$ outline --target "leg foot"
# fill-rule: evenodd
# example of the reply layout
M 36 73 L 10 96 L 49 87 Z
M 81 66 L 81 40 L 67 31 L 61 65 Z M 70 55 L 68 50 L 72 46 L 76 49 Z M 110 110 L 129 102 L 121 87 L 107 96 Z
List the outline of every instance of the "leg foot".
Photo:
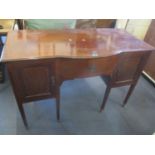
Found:
M 58 96 L 56 99 L 56 111 L 57 119 L 59 122 L 60 118 L 60 98 Z
M 56 87 L 56 115 L 58 122 L 60 119 L 60 89 L 58 88 L 60 88 L 58 84 Z
M 136 84 L 132 84 L 129 89 L 127 94 L 123 102 L 122 108 L 123 107 L 127 104 L 127 102 L 132 93 L 134 89 Z
M 18 107 L 22 118 L 23 120 L 24 125 L 26 129 L 29 129 L 28 124 L 26 118 L 26 117 L 22 103 L 18 103 Z
M 100 113 L 104 108 L 109 95 L 111 88 L 112 87 L 107 87 L 105 93 L 104 98 L 100 109 Z

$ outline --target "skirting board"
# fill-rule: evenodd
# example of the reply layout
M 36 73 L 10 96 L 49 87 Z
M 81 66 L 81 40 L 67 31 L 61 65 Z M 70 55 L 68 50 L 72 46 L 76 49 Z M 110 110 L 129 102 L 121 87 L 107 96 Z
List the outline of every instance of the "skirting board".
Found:
M 148 80 L 150 81 L 148 82 L 151 82 L 155 87 L 155 80 L 148 75 L 144 70 L 142 73 L 144 77 Z

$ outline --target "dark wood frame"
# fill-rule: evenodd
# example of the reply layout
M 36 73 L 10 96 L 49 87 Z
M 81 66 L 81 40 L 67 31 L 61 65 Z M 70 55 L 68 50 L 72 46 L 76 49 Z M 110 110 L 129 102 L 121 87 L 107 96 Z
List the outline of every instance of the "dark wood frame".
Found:
M 121 30 L 107 29 L 99 29 L 100 35 L 104 35 L 108 37 L 116 33 L 116 36 L 108 41 L 106 45 L 100 39 L 96 39 L 96 33 L 96 29 L 92 31 L 84 30 L 70 30 L 68 29 L 66 34 L 66 30 L 62 30 L 58 32 L 54 30 L 44 31 L 33 31 L 27 30 L 16 32 L 10 32 L 8 36 L 8 43 L 7 41 L 8 48 L 5 49 L 2 60 L 6 63 L 7 67 L 10 77 L 12 85 L 19 109 L 26 128 L 28 125 L 24 111 L 23 105 L 27 102 L 32 101 L 49 98 L 56 98 L 56 104 L 57 120 L 61 119 L 60 118 L 60 89 L 61 85 L 65 80 L 69 80 L 77 78 L 83 78 L 87 77 L 100 76 L 104 77 L 107 87 L 104 99 L 101 107 L 101 111 L 104 107 L 107 99 L 111 88 L 118 87 L 126 85 L 130 85 L 130 88 L 126 98 L 124 101 L 124 105 L 126 104 L 128 99 L 132 92 L 138 80 L 150 54 L 154 49 L 153 47 L 131 36 L 127 33 Z M 48 47 L 51 55 L 48 55 L 48 48 L 43 48 L 40 53 L 40 48 L 34 49 L 34 47 L 38 47 L 41 43 L 46 45 L 46 41 L 51 41 L 55 38 L 59 46 L 59 41 L 65 40 L 63 43 L 66 45 L 66 35 L 67 37 L 69 32 L 74 34 L 77 49 L 73 56 L 72 49 L 72 44 L 70 44 L 70 52 L 67 53 L 68 55 L 66 56 L 66 51 L 62 51 L 62 53 L 57 49 L 51 49 L 52 46 Z M 90 39 L 88 38 L 87 42 L 83 43 L 82 39 L 85 34 L 84 32 L 92 33 Z M 28 48 L 24 48 L 25 46 L 25 42 L 29 44 L 35 34 L 35 41 L 33 45 Z M 19 45 L 14 49 L 13 41 Z M 104 45 L 101 50 L 97 50 L 100 45 Z M 94 49 L 97 56 L 92 55 L 92 51 L 94 54 Z M 72 31 L 79 32 L 76 35 Z M 125 50 L 127 45 L 128 52 Z M 55 35 L 51 35 L 53 31 Z M 42 38 L 43 35 L 46 38 Z M 95 42 L 94 46 L 89 46 L 94 44 Z M 78 50 L 82 48 L 82 50 Z M 41 33 L 34 33 L 39 32 Z
M 103 80 L 107 86 L 102 104 L 100 110 L 101 111 L 104 109 L 106 102 L 110 93 L 111 88 L 119 87 L 123 86 L 130 85 L 129 91 L 128 92 L 123 102 L 123 105 L 121 106 L 125 106 L 134 89 L 141 74 L 143 69 L 145 66 L 147 62 L 148 58 L 151 53 L 139 52 L 135 52 L 133 53 L 122 53 L 120 57 L 117 65 L 115 69 L 114 70 L 113 74 L 110 76 L 102 76 Z M 127 71 L 131 74 L 129 76 L 125 76 L 125 75 L 127 72 L 125 70 L 129 70 Z M 126 67 L 128 66 L 124 64 L 130 64 L 130 66 Z M 126 66 L 124 69 L 124 70 L 122 70 L 124 66 Z M 122 78 L 122 77 L 126 77 L 124 78 Z M 121 78 L 123 80 L 120 80 Z M 121 71 L 120 69 L 121 67 Z M 136 64 L 138 65 L 135 65 Z
M 116 87 L 127 85 L 131 85 L 127 95 L 124 101 L 124 105 L 126 104 L 128 99 L 132 92 L 138 80 L 142 70 L 146 62 L 150 52 L 140 52 L 136 53 L 132 53 L 125 53 L 109 57 L 92 59 L 74 59 L 64 58 L 33 60 L 14 62 L 7 63 L 7 66 L 13 88 L 17 102 L 19 110 L 21 114 L 25 127 L 28 128 L 28 125 L 23 107 L 23 104 L 29 101 L 34 101 L 47 98 L 56 98 L 56 112 L 57 120 L 61 119 L 60 118 L 60 88 L 62 83 L 66 80 L 70 80 L 76 78 L 81 78 L 101 75 L 104 77 L 111 77 L 107 83 L 107 87 L 101 108 L 103 110 L 111 88 Z M 135 71 L 133 78 L 131 78 L 121 81 L 120 80 L 118 84 L 117 74 L 121 64 L 123 57 L 130 58 L 128 54 L 132 55 L 132 58 L 136 56 L 140 60 Z M 44 84 L 50 87 L 49 88 L 51 93 L 47 96 L 44 92 L 40 93 L 35 91 L 39 89 L 38 84 Z M 39 82 L 29 83 L 27 77 L 30 76 L 32 81 L 37 81 Z M 39 79 L 37 75 L 39 71 L 39 75 L 44 75 L 43 77 L 44 81 Z M 44 74 L 47 72 L 51 72 L 52 70 L 52 74 Z M 44 90 L 43 91 L 47 92 L 46 89 L 40 88 Z M 25 86 L 22 84 L 25 80 Z M 132 65 L 131 59 L 129 61 Z M 120 74 L 124 75 L 126 72 Z M 80 67 L 83 70 L 79 70 Z M 25 88 L 26 85 L 28 89 Z M 95 65 L 95 70 L 94 68 Z

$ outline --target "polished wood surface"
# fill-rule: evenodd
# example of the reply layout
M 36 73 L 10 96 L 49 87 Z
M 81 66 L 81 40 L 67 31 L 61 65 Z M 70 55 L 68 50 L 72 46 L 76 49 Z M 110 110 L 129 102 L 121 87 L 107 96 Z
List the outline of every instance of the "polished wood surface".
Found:
M 64 30 L 42 31 L 35 31 L 26 30 L 16 31 L 12 31 L 8 33 L 8 37 L 4 51 L 2 55 L 1 60 L 5 62 L 9 61 L 28 60 L 32 59 L 51 58 L 90 58 L 105 57 L 115 55 L 123 52 L 142 51 L 150 51 L 154 49 L 154 48 L 144 42 L 137 39 L 132 36 L 123 30 L 113 29 L 95 29 L 77 30 L 79 29 L 71 30 Z
M 149 58 L 145 68 L 144 67 L 144 71 L 148 74 L 147 75 L 151 81 L 155 84 L 155 52 L 152 52 L 152 53 Z M 153 19 L 151 24 L 146 35 L 145 40 L 144 38 L 145 42 L 146 42 L 153 46 L 155 46 L 155 19 Z
M 4 28 L 0 29 L 0 34 L 6 34 L 11 30 L 13 29 L 15 22 L 15 20 L 13 19 L 0 19 L 0 25 Z
M 23 104 L 32 101 L 54 97 L 56 100 L 56 116 L 59 121 L 60 118 L 60 88 L 62 83 L 66 80 L 96 76 L 100 76 L 109 77 L 110 81 L 110 86 L 113 87 L 132 84 L 131 88 L 127 96 L 129 97 L 138 79 L 150 53 L 155 49 L 148 44 L 135 38 L 126 32 L 121 30 L 113 29 L 98 29 L 70 30 L 66 29 L 64 30 L 40 31 L 30 31 L 26 30 L 20 31 L 13 31 L 8 34 L 7 42 L 2 54 L 1 60 L 6 63 L 14 92 L 19 109 L 25 125 L 26 127 L 28 126 L 23 106 Z M 106 92 L 106 101 L 110 91 L 109 86 Z M 101 109 L 106 105 L 104 100 Z

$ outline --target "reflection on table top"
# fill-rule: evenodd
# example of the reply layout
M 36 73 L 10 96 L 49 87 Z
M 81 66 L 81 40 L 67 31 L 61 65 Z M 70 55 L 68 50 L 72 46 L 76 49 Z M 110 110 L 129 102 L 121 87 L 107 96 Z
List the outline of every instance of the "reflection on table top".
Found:
M 0 28 L 0 34 L 7 34 L 11 29 L 12 31 L 15 21 L 14 19 L 0 19 L 0 25 L 4 28 Z
M 4 49 L 2 54 L 1 61 L 8 62 L 6 61 L 27 60 L 32 59 L 53 58 L 93 58 L 110 56 L 115 55 L 119 53 L 125 52 L 144 51 L 150 51 L 155 50 L 155 48 L 151 46 L 143 41 L 137 39 L 125 31 L 117 29 L 107 29 L 101 28 L 103 29 L 75 29 L 53 30 L 32 30 L 10 31 L 8 34 L 6 45 Z

